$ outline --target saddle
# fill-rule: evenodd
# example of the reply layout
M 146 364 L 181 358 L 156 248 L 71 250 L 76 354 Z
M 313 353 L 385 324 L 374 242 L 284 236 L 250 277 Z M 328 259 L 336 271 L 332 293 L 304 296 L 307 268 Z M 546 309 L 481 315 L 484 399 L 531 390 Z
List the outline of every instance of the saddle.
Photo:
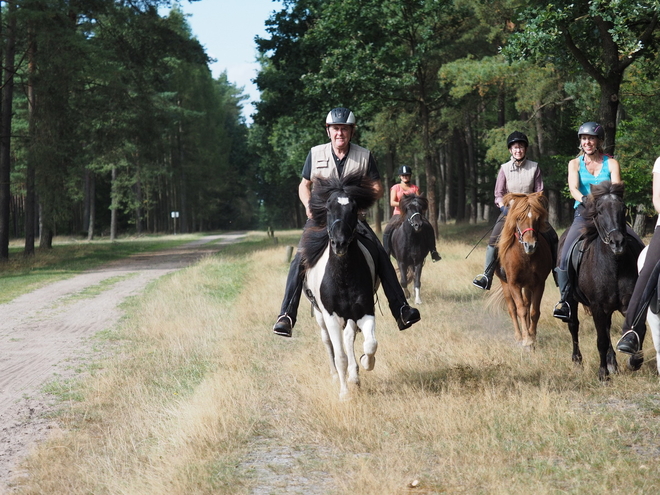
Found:
M 577 281 L 579 277 L 581 262 L 584 254 L 586 238 L 582 234 L 573 244 L 569 249 L 569 255 L 568 276 L 573 295 L 577 301 L 587 306 L 589 305 L 589 300 L 579 288 Z M 631 245 L 638 244 L 638 241 L 632 236 L 626 233 L 626 242 L 631 243 Z M 660 308 L 660 304 L 656 301 L 656 307 Z M 660 270 L 657 266 L 654 274 L 657 270 L 660 274 Z

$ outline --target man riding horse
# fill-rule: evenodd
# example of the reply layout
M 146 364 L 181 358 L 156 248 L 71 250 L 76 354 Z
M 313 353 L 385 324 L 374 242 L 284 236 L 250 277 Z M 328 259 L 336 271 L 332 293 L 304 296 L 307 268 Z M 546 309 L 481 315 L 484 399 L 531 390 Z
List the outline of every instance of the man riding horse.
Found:
M 318 177 L 341 177 L 346 173 L 358 172 L 373 179 L 378 196 L 382 198 L 383 188 L 375 160 L 370 151 L 351 143 L 355 130 L 356 120 L 353 112 L 346 108 L 339 107 L 331 110 L 327 115 L 325 125 L 330 142 L 312 148 L 307 156 L 298 190 L 299 197 L 306 210 L 308 219 L 312 217 L 309 207 L 309 203 L 314 179 Z M 419 311 L 408 304 L 393 267 L 379 240 L 366 222 L 361 220 L 358 224 L 358 234 L 360 241 L 368 249 L 372 256 L 393 316 L 396 320 L 400 331 L 408 328 L 421 319 Z M 275 334 L 287 337 L 291 337 L 297 314 L 305 274 L 299 250 L 291 263 L 280 313 L 273 328 Z
M 486 290 L 490 289 L 497 264 L 498 255 L 497 250 L 497 242 L 505 222 L 508 210 L 508 205 L 504 204 L 503 199 L 507 193 L 522 193 L 526 194 L 543 191 L 543 185 L 542 174 L 537 162 L 532 161 L 526 158 L 526 154 L 528 146 L 528 138 L 524 133 L 516 131 L 507 136 L 507 145 L 512 157 L 509 161 L 501 165 L 494 191 L 496 206 L 502 211 L 492 230 L 486 252 L 486 258 L 484 272 L 476 276 L 472 283 L 477 287 Z M 553 263 L 556 259 L 558 236 L 552 226 L 548 222 L 547 227 L 542 234 L 546 239 L 551 248 Z

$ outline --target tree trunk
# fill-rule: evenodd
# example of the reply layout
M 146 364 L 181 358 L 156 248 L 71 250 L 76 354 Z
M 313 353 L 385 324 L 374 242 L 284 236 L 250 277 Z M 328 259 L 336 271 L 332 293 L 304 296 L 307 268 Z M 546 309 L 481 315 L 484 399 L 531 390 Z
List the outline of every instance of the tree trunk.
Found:
M 35 118 L 36 102 L 34 86 L 34 82 L 36 71 L 36 53 L 37 47 L 33 27 L 28 24 L 28 80 L 27 89 L 28 111 L 28 131 L 30 139 L 26 168 L 25 231 L 25 239 L 24 256 L 30 256 L 35 254 L 35 237 L 37 233 L 38 224 L 37 220 L 38 208 L 36 197 L 36 168 L 33 147 L 35 131 Z
M 616 119 L 619 105 L 619 91 L 622 78 L 622 74 L 614 74 L 600 85 L 601 92 L 600 101 L 600 122 L 604 129 L 605 133 L 604 152 L 609 155 L 613 155 L 615 151 L 615 144 L 617 123 Z
M 16 5 L 14 1 L 8 1 L 7 6 L 8 23 L 6 33 L 2 96 L 2 101 L 0 117 L 0 260 L 7 260 L 9 256 L 8 248 L 10 232 L 10 195 L 11 133 L 14 78 L 14 67 L 16 32 L 16 22 L 15 13 Z
M 92 241 L 94 237 L 95 215 L 95 176 L 94 172 L 87 171 L 88 177 L 88 185 L 86 189 L 87 193 L 87 208 L 88 212 L 87 227 L 87 240 Z
M 118 198 L 117 171 L 116 166 L 113 166 L 111 173 L 111 217 L 110 238 L 111 242 L 115 241 L 117 233 L 117 220 Z
M 420 103 L 420 116 L 423 124 L 422 135 L 424 158 L 424 165 L 427 181 L 427 196 L 429 204 L 429 220 L 434 230 L 436 240 L 438 235 L 437 213 L 435 193 L 436 176 L 433 172 L 430 142 L 430 133 L 429 110 L 423 99 Z

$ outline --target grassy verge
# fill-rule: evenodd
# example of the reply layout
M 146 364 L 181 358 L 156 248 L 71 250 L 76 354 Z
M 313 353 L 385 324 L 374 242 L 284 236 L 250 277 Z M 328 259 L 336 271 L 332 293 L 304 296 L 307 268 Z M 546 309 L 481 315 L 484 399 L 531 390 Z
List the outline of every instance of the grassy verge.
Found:
M 648 362 L 636 374 L 625 370 L 624 356 L 618 355 L 622 372 L 605 385 L 597 381 L 598 360 L 593 325 L 581 312 L 584 369 L 571 364 L 571 341 L 565 325 L 550 316 L 558 291 L 548 279 L 535 354 L 524 352 L 513 342 L 513 328 L 506 313 L 484 309 L 487 294 L 472 287 L 471 281 L 482 265 L 484 246 L 466 260 L 470 247 L 456 231 L 437 245 L 444 260 L 426 266 L 422 279 L 422 322 L 400 333 L 389 314 L 377 315 L 379 349 L 374 372 L 361 371 L 362 387 L 348 403 L 338 401 L 338 385 L 329 379 L 328 360 L 307 302 L 303 301 L 293 339 L 278 338 L 270 331 L 283 291 L 288 266 L 284 261 L 284 243 L 267 249 L 256 240 L 247 252 L 240 245 L 159 281 L 145 294 L 133 301 L 119 335 L 122 352 L 77 386 L 60 419 L 62 429 L 27 461 L 30 477 L 17 488 L 18 493 L 173 494 L 309 493 L 416 494 L 455 493 L 477 494 L 654 493 L 660 484 L 658 439 L 660 435 L 658 379 L 649 341 L 645 346 Z M 386 314 L 385 296 L 379 291 L 381 306 Z
M 56 239 L 51 250 L 36 250 L 34 256 L 26 257 L 22 256 L 22 248 L 16 245 L 11 247 L 9 261 L 0 264 L 0 304 L 5 303 L 21 295 L 58 280 L 64 279 L 107 262 L 134 254 L 172 247 L 199 238 L 199 234 L 173 236 L 146 236 L 138 238 L 126 238 L 113 242 L 106 240 L 99 240 L 90 242 Z

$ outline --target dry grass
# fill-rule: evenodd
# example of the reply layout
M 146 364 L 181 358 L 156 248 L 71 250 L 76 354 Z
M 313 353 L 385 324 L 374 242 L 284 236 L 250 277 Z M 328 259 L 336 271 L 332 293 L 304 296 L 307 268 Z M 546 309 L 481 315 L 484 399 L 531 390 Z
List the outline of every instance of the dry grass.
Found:
M 18 493 L 61 494 L 331 493 L 390 494 L 464 493 L 469 494 L 656 493 L 660 483 L 656 462 L 660 459 L 660 393 L 653 359 L 635 374 L 624 370 L 605 385 L 598 383 L 594 325 L 584 318 L 582 346 L 584 369 L 573 368 L 569 331 L 550 314 L 558 293 L 549 279 L 544 299 L 536 353 L 526 353 L 514 344 L 512 326 L 504 311 L 485 310 L 485 293 L 471 286 L 472 277 L 482 269 L 483 246 L 466 259 L 471 244 L 445 239 L 438 244 L 443 261 L 426 266 L 422 279 L 422 322 L 401 333 L 388 313 L 377 317 L 378 354 L 374 372 L 361 372 L 362 388 L 350 402 L 338 401 L 338 385 L 330 381 L 326 355 L 306 300 L 292 340 L 274 336 L 270 329 L 279 307 L 287 271 L 283 245 L 238 256 L 229 252 L 165 279 L 136 302 L 122 331 L 123 352 L 81 385 L 84 401 L 67 405 L 60 419 L 62 430 L 36 452 L 26 464 L 31 476 L 18 487 Z M 652 345 L 647 341 L 646 356 L 652 358 Z M 387 309 L 383 293 L 379 294 L 384 314 Z

